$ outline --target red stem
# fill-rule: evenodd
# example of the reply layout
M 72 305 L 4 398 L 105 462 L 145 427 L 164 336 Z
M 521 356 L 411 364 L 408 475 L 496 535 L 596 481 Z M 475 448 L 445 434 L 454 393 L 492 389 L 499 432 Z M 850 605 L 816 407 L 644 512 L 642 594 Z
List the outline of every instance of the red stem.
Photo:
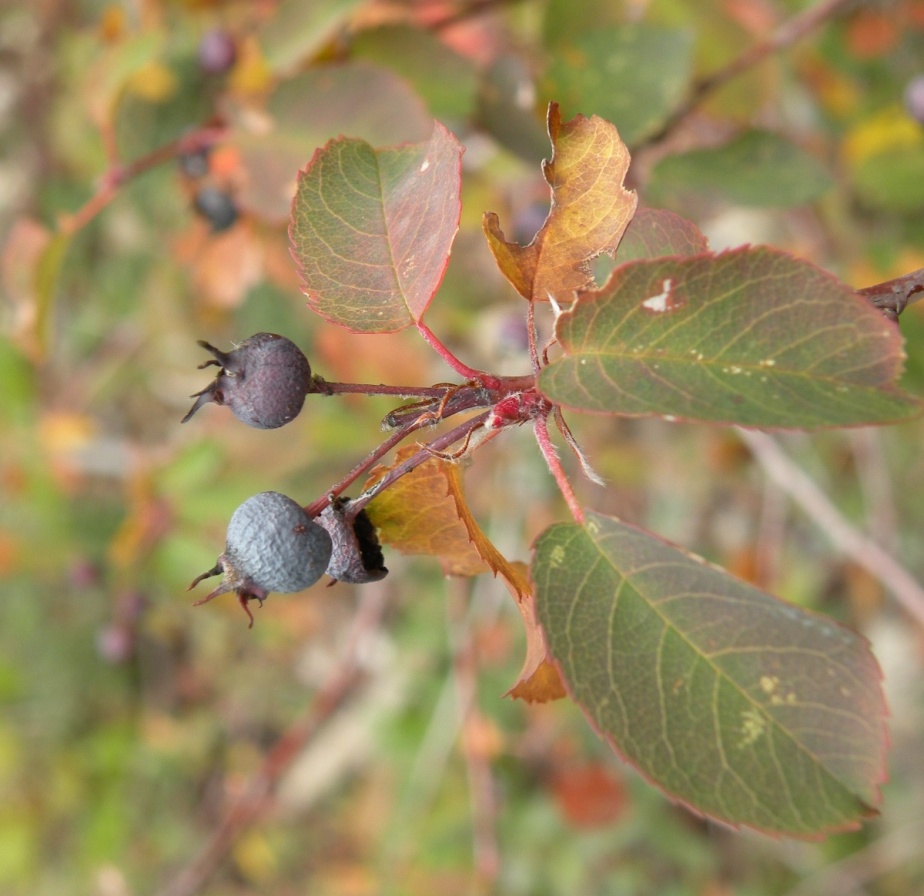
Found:
M 416 429 L 422 425 L 418 419 L 414 419 L 404 426 L 398 429 L 360 462 L 342 479 L 335 485 L 329 489 L 325 495 L 305 507 L 306 512 L 312 519 L 322 512 L 330 503 L 331 497 L 336 497 L 340 495 L 357 479 Z
M 456 373 L 467 380 L 473 380 L 483 383 L 490 388 L 498 388 L 499 378 L 470 367 L 456 357 L 422 321 L 417 321 L 416 325 L 419 333 L 424 339 L 443 359 Z

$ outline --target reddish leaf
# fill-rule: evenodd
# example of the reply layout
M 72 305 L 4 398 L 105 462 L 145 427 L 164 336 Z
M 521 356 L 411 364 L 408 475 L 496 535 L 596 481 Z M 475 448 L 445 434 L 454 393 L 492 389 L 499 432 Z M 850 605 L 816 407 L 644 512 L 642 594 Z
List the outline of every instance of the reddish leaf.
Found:
M 443 126 L 436 122 L 429 142 L 377 150 L 363 140 L 344 138 L 332 141 L 316 153 L 299 178 L 289 231 L 291 246 L 311 308 L 332 322 L 356 332 L 372 333 L 395 332 L 421 319 L 443 276 L 460 217 L 461 146 Z
M 495 213 L 486 213 L 482 221 L 486 237 L 500 269 L 521 295 L 530 300 L 547 301 L 550 296 L 563 302 L 570 300 L 573 292 L 593 285 L 590 261 L 601 253 L 614 253 L 636 207 L 636 195 L 622 186 L 629 164 L 629 154 L 613 125 L 600 118 L 578 116 L 563 125 L 557 103 L 549 105 L 548 130 L 553 148 L 552 160 L 543 164 L 543 171 L 552 193 L 551 210 L 544 224 L 530 244 L 525 247 L 506 241 Z
M 583 410 L 628 415 L 659 414 L 683 419 L 766 427 L 799 428 L 892 422 L 920 413 L 920 402 L 896 387 L 903 360 L 901 337 L 896 327 L 849 287 L 806 262 L 767 247 L 746 247 L 725 253 L 630 263 L 617 268 L 601 290 L 585 292 L 557 321 L 556 333 L 565 355 L 542 370 L 538 386 L 551 401 Z
M 620 778 L 610 769 L 601 762 L 556 770 L 552 779 L 553 792 L 561 811 L 572 825 L 583 828 L 595 828 L 613 824 L 624 812 L 626 805 L 626 790 Z
M 264 118 L 255 119 L 249 107 L 230 107 L 234 123 L 233 142 L 239 152 L 244 174 L 235 195 L 241 209 L 274 221 L 284 222 L 289 218 L 296 189 L 296 176 L 310 151 L 341 135 L 348 134 L 376 146 L 425 141 L 431 133 L 432 121 L 421 101 L 403 80 L 387 69 L 369 63 L 353 61 L 347 64 L 319 65 L 281 83 L 266 100 L 266 111 L 274 126 L 268 130 Z

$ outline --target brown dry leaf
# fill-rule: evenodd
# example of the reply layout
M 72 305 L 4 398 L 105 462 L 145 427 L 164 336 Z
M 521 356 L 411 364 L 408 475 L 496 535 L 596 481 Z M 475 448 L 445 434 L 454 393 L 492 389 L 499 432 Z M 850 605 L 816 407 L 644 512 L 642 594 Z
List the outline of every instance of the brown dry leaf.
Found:
M 459 465 L 434 457 L 400 479 L 369 503 L 366 511 L 378 529 L 381 540 L 405 553 L 437 557 L 447 575 L 475 575 L 489 570 L 504 579 L 517 602 L 525 625 L 527 644 L 526 658 L 516 683 L 508 692 L 510 696 L 532 702 L 542 702 L 566 696 L 556 667 L 549 661 L 542 632 L 536 617 L 526 564 L 519 562 L 511 562 L 501 555 L 476 522 L 464 498 Z M 397 452 L 394 465 L 400 464 L 419 450 L 416 446 L 408 446 Z M 391 467 L 380 466 L 373 470 L 366 485 L 367 489 L 384 476 Z
M 545 222 L 530 244 L 525 247 L 505 240 L 496 213 L 485 213 L 483 220 L 483 229 L 500 270 L 525 299 L 547 302 L 549 296 L 567 302 L 574 291 L 594 286 L 590 261 L 603 253 L 614 253 L 636 208 L 637 195 L 623 186 L 630 160 L 629 152 L 612 124 L 596 116 L 589 118 L 579 115 L 567 123 L 562 123 L 558 104 L 550 103 L 548 115 L 548 130 L 553 148 L 552 161 L 543 163 L 543 172 L 551 190 L 551 210 Z
M 543 633 L 536 616 L 534 598 L 528 578 L 528 566 L 520 560 L 510 563 L 504 561 L 508 570 L 503 574 L 520 610 L 526 633 L 526 654 L 522 668 L 516 682 L 505 695 L 531 703 L 549 701 L 566 697 L 566 692 L 557 668 L 549 657 Z

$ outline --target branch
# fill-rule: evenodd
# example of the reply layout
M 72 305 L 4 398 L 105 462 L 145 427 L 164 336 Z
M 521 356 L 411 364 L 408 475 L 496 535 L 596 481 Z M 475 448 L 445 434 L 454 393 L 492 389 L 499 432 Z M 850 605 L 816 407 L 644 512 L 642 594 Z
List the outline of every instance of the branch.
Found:
M 919 269 L 902 276 L 867 287 L 858 289 L 857 293 L 867 299 L 889 319 L 897 321 L 899 316 L 907 305 L 917 301 L 924 297 L 924 269 Z
M 840 512 L 814 481 L 781 448 L 775 439 L 765 433 L 737 428 L 738 434 L 766 473 L 806 514 L 828 537 L 836 549 L 864 568 L 892 593 L 902 607 L 924 627 L 924 590 L 905 568 L 877 543 L 857 530 Z
M 70 235 L 82 229 L 114 199 L 123 185 L 141 174 L 182 154 L 193 152 L 210 147 L 224 135 L 224 130 L 216 127 L 204 127 L 167 143 L 133 162 L 123 165 L 115 163 L 104 173 L 97 191 L 74 213 L 59 216 L 58 228 L 61 233 Z M 111 157 L 113 151 L 111 147 L 108 153 Z
M 695 81 L 692 86 L 687 101 L 675 111 L 659 131 L 645 142 L 651 144 L 659 142 L 693 112 L 706 97 L 749 69 L 755 67 L 770 55 L 787 48 L 795 43 L 851 5 L 856 0 L 822 0 L 818 4 L 803 11 L 782 24 L 766 38 L 751 46 L 722 68 Z

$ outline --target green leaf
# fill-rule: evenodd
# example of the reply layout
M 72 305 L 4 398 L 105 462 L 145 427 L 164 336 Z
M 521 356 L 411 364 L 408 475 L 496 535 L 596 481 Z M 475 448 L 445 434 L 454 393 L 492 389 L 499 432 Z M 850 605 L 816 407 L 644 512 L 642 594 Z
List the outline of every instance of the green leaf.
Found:
M 377 150 L 363 140 L 343 138 L 332 141 L 316 153 L 299 177 L 289 231 L 290 241 L 310 307 L 327 319 L 357 333 L 395 332 L 421 319 L 445 271 L 460 215 L 461 146 L 443 126 L 436 122 L 429 142 Z
M 291 211 L 296 175 L 314 149 L 343 134 L 362 139 L 375 146 L 425 141 L 431 133 L 432 121 L 423 104 L 404 81 L 387 69 L 363 61 L 346 64 L 317 66 L 280 84 L 268 99 L 266 112 L 275 125 L 269 130 L 264 126 L 249 130 L 253 117 L 251 109 L 241 113 L 232 137 L 246 175 L 235 197 L 241 209 L 273 221 L 286 222 Z
M 691 73 L 692 57 L 692 40 L 689 32 L 642 23 L 595 29 L 575 40 L 573 44 L 557 53 L 546 75 L 547 95 L 556 98 L 565 109 L 591 111 L 616 125 L 625 143 L 632 146 L 658 130 L 685 97 Z
M 804 261 L 767 247 L 745 247 L 720 254 L 635 262 L 616 269 L 602 289 L 581 294 L 572 309 L 560 315 L 555 332 L 565 355 L 542 370 L 537 384 L 549 401 L 586 411 L 630 415 L 661 415 L 688 420 L 766 427 L 804 428 L 893 422 L 921 412 L 921 402 L 896 387 L 903 360 L 901 336 L 896 327 L 846 285 Z
M 707 252 L 708 244 L 706 238 L 693 223 L 670 211 L 641 207 L 636 210 L 624 233 L 614 257 L 602 254 L 594 261 L 594 278 L 597 283 L 603 283 L 614 268 L 630 261 L 652 259 L 672 255 L 687 256 Z
M 826 191 L 833 184 L 829 172 L 818 159 L 778 135 L 764 131 L 750 130 L 720 147 L 696 150 L 666 157 L 654 167 L 648 187 L 648 195 L 653 202 L 670 203 L 689 201 L 691 197 L 720 198 L 739 205 L 762 207 L 790 207 L 811 201 Z
M 457 53 L 431 33 L 422 29 L 399 24 L 383 26 L 358 32 L 351 41 L 351 53 L 354 58 L 368 59 L 384 68 L 392 70 L 406 80 L 425 101 L 432 116 L 440 120 L 461 119 L 471 114 L 474 106 L 477 86 L 477 73 L 473 62 Z
M 639 208 L 626 229 L 614 258 L 616 266 L 630 261 L 659 258 L 672 255 L 686 256 L 704 253 L 709 249 L 706 238 L 693 223 L 668 210 L 648 208 Z
M 540 163 L 547 152 L 548 142 L 540 111 L 535 105 L 535 86 L 531 72 L 524 60 L 514 54 L 501 54 L 488 68 L 482 76 L 477 99 L 477 119 L 480 127 L 503 147 L 530 163 Z
M 344 26 L 346 20 L 356 7 L 360 6 L 361 0 L 317 0 L 307 3 L 302 0 L 283 0 L 257 31 L 257 40 L 263 52 L 267 64 L 274 73 L 290 72 L 306 59 L 318 53 Z
M 668 795 L 708 817 L 773 833 L 807 837 L 855 826 L 860 819 L 873 814 L 884 772 L 886 710 L 878 667 L 865 639 L 826 618 L 785 603 L 648 534 L 609 517 L 588 512 L 586 525 L 560 524 L 548 528 L 536 542 L 532 568 L 539 618 L 571 696 L 614 748 Z

